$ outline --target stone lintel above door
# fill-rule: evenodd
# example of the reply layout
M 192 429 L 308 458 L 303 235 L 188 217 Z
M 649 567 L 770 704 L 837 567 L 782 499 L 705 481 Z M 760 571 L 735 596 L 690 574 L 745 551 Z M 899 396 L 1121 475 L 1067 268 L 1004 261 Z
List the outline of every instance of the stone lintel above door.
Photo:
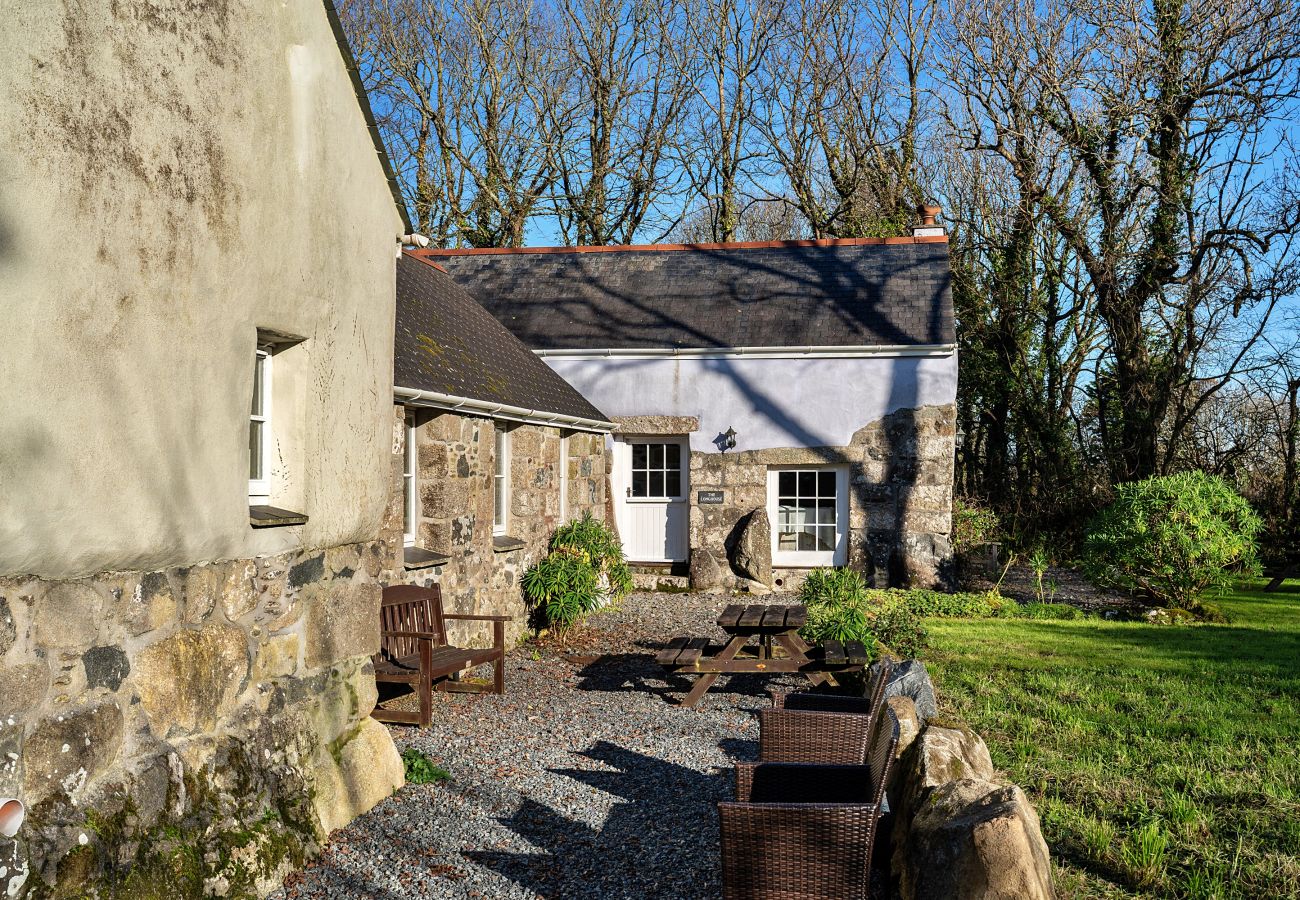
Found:
M 610 418 L 618 427 L 618 433 L 630 435 L 683 435 L 700 431 L 700 419 L 696 416 L 638 415 L 636 416 L 611 416 Z

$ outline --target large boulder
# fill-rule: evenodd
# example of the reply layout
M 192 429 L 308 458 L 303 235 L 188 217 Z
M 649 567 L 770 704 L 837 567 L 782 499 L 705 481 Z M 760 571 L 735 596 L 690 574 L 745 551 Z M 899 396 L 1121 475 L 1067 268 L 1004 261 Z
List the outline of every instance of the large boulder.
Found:
M 896 852 L 895 864 L 902 900 L 1053 900 L 1049 850 L 1041 834 L 1037 815 L 1018 786 L 998 786 L 983 780 L 967 778 L 945 783 L 934 789 L 915 815 Z
M 723 585 L 724 573 L 717 560 L 711 552 L 702 548 L 696 548 L 691 551 L 689 575 L 691 589 L 699 591 L 708 591 L 720 589 Z
M 885 697 L 906 696 L 912 699 L 922 724 L 938 715 L 937 702 L 934 687 L 924 663 L 917 660 L 908 660 L 896 664 L 885 691 Z M 882 663 L 877 662 L 872 665 L 873 674 Z
M 387 729 L 380 723 L 366 716 L 354 729 L 329 744 L 328 752 L 318 752 L 310 768 L 316 789 L 312 801 L 322 828 L 327 833 L 342 827 L 386 798 L 404 785 L 404 765 Z
M 770 588 L 773 583 L 771 543 L 771 526 L 765 509 L 760 507 L 755 509 L 748 514 L 741 526 L 732 549 L 730 563 L 737 573 L 744 578 Z
M 912 794 L 918 794 L 951 781 L 966 779 L 994 780 L 995 772 L 987 746 L 981 737 L 969 729 L 938 727 L 931 724 L 923 730 L 915 743 L 916 751 L 913 768 Z

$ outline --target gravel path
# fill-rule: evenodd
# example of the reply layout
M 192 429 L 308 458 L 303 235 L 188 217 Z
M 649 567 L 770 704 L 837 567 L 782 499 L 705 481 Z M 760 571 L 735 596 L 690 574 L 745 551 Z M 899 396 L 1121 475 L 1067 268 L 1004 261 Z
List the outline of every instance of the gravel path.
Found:
M 731 794 L 730 760 L 755 758 L 757 731 L 755 716 L 773 686 L 796 686 L 792 677 L 722 677 L 694 710 L 673 707 L 692 679 L 669 677 L 652 661 L 655 650 L 676 633 L 723 636 L 713 622 L 728 599 L 701 595 L 640 593 L 629 596 L 618 609 L 591 617 L 590 626 L 561 644 L 547 640 L 508 653 L 506 696 L 435 694 L 434 722 L 428 730 L 390 725 L 399 748 L 417 747 L 453 774 L 443 785 L 409 785 L 334 835 L 319 857 L 288 878 L 276 898 L 670 898 L 686 900 L 720 895 L 716 803 Z

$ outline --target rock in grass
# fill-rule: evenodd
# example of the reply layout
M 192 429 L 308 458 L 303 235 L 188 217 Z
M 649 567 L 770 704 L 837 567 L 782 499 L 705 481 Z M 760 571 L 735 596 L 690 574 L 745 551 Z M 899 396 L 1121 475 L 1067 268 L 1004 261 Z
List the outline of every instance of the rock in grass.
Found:
M 983 780 L 967 778 L 937 786 L 917 811 L 909 831 L 899 845 L 895 860 L 901 896 L 906 900 L 1049 900 L 1055 897 L 1051 879 L 1050 856 L 1040 830 L 1038 817 L 1020 787 L 998 786 Z
M 911 697 L 922 724 L 938 715 L 936 696 L 932 682 L 924 664 L 917 660 L 907 660 L 895 666 L 893 673 L 885 691 L 885 697 L 902 696 Z

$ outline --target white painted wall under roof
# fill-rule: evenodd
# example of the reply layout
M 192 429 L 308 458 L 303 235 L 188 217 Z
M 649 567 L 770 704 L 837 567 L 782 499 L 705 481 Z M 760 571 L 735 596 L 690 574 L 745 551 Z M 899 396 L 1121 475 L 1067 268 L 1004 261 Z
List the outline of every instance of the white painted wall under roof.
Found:
M 608 416 L 658 415 L 699 416 L 701 429 L 690 436 L 691 450 L 716 453 L 715 438 L 732 426 L 737 432 L 737 450 L 837 446 L 847 445 L 855 431 L 899 409 L 955 403 L 957 380 L 957 356 L 953 350 L 934 356 L 899 356 L 754 358 L 741 356 L 607 357 L 545 356 L 546 362 Z
M 71 578 L 104 570 L 155 568 L 375 539 L 387 501 L 391 418 L 395 246 L 403 228 L 323 5 L 310 0 L 273 4 L 10 4 L 0 36 L 0 285 L 0 572 Z M 248 516 L 248 420 L 257 328 L 305 337 L 296 409 L 281 409 L 301 425 L 285 452 L 303 459 L 292 495 L 310 521 L 296 528 L 251 529 Z

